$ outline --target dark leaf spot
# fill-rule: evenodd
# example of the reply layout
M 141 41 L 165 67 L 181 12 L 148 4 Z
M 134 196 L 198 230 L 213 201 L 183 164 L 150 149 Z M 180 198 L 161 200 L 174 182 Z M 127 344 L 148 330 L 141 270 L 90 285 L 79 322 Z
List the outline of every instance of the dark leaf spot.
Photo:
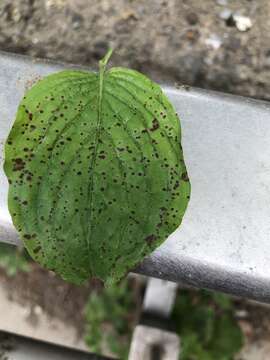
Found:
M 184 172 L 182 175 L 181 179 L 184 181 L 187 181 L 185 182 L 189 181 L 189 178 L 187 172 Z
M 146 241 L 148 245 L 152 245 L 153 242 L 157 239 L 156 235 L 152 234 L 148 236 L 144 239 Z

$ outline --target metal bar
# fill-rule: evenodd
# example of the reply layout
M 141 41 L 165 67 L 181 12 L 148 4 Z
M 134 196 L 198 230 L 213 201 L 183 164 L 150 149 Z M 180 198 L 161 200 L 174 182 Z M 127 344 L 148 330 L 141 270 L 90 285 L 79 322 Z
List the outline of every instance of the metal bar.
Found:
M 65 360 L 109 360 L 109 358 L 88 353 L 47 343 L 15 335 L 11 335 L 7 333 L 0 332 L 0 359 L 21 360 Z
M 168 240 L 139 266 L 136 272 L 177 282 L 183 282 L 193 286 L 213 289 L 270 303 L 270 243 L 269 239 L 270 227 L 270 103 L 195 89 L 164 87 L 165 91 L 173 103 L 181 119 L 184 152 L 192 186 L 192 194 L 189 206 L 182 225 Z M 0 56 L 0 155 L 3 144 L 13 121 L 17 107 L 26 87 L 36 78 L 61 69 L 67 65 L 56 64 L 3 53 Z M 12 225 L 7 206 L 7 193 L 8 185 L 1 167 L 0 172 L 0 240 L 18 244 L 18 237 Z

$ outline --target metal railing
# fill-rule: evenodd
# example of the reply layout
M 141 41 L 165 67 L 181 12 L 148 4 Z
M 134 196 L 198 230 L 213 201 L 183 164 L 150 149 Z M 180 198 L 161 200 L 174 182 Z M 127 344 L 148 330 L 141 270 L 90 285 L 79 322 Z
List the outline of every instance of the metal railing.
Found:
M 191 199 L 181 227 L 157 250 L 135 270 L 141 273 L 177 282 L 183 282 L 196 287 L 213 289 L 266 302 L 270 302 L 270 237 L 270 103 L 183 87 L 179 89 L 164 86 L 164 90 L 173 103 L 181 118 L 183 138 L 183 148 L 192 186 Z M 31 59 L 27 57 L 1 53 L 0 58 L 0 154 L 1 158 L 3 145 L 13 121 L 17 107 L 26 87 L 39 77 L 69 66 Z M 18 244 L 19 240 L 10 218 L 7 207 L 7 194 L 8 184 L 3 172 L 1 159 L 0 172 L 0 241 Z
M 164 86 L 164 90 L 174 105 L 181 119 L 184 153 L 192 187 L 191 199 L 181 227 L 158 249 L 134 271 L 142 274 L 200 288 L 207 288 L 265 302 L 270 302 L 270 243 L 269 239 L 270 231 L 270 103 L 183 87 L 177 88 Z M 16 245 L 20 243 L 7 208 L 7 198 L 8 184 L 2 168 L 4 143 L 14 119 L 17 107 L 27 87 L 40 77 L 67 67 L 77 67 L 39 60 L 35 60 L 22 56 L 0 53 L 0 242 L 7 242 Z M 136 359 L 139 343 L 149 352 L 149 346 L 155 344 L 158 339 L 167 339 L 163 350 L 179 352 L 180 344 L 175 334 L 150 328 L 140 324 L 135 330 L 131 351 L 131 359 Z M 33 359 L 39 354 L 39 359 L 48 358 L 48 354 L 55 354 L 50 359 L 68 359 L 70 355 L 62 356 L 65 351 L 54 348 L 20 338 L 14 337 L 23 357 L 15 356 L 16 359 Z M 149 292 L 145 299 L 144 312 L 159 310 L 159 315 L 165 311 L 169 315 L 176 291 L 176 286 L 169 285 L 168 297 L 165 302 L 154 294 L 163 284 L 149 282 Z M 102 359 L 94 355 L 77 353 L 69 358 L 76 359 Z
M 16 335 L 0 331 L 0 359 L 7 360 L 113 360 L 109 358 L 97 355 L 60 346 L 39 341 Z

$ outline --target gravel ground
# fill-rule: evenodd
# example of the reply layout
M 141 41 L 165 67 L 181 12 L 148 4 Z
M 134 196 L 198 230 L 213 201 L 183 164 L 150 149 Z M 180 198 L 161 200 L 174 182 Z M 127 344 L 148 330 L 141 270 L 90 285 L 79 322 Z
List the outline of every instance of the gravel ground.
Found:
M 112 63 L 139 69 L 159 81 L 174 83 L 176 82 L 243 95 L 266 99 L 270 100 L 270 2 L 266 0 L 234 0 L 157 0 L 151 1 L 135 0 L 43 0 L 0 0 L 0 49 L 87 65 L 91 68 L 96 68 L 98 60 L 110 45 L 116 48 Z M 240 32 L 241 23 L 235 21 L 235 15 L 246 15 L 251 22 L 251 28 Z

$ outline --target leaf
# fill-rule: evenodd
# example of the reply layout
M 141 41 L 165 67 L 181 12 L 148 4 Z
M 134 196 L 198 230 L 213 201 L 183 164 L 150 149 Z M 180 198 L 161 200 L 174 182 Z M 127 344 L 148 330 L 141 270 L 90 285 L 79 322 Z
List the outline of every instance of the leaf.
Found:
M 30 271 L 29 260 L 25 250 L 8 244 L 2 243 L 0 243 L 0 268 L 4 269 L 7 275 L 11 277 L 15 276 L 18 272 L 26 272 Z
M 119 284 L 115 284 L 115 285 L 98 292 L 92 291 L 85 308 L 85 340 L 91 352 L 101 353 L 108 349 L 120 359 L 127 359 L 130 339 L 136 320 L 135 312 L 134 310 L 140 301 L 135 291 L 132 291 L 136 285 L 126 279 Z
M 111 52 L 100 62 L 100 73 L 67 70 L 46 77 L 31 88 L 20 103 L 15 121 L 6 143 L 4 169 L 9 180 L 9 208 L 14 224 L 31 256 L 46 268 L 53 270 L 68 281 L 79 283 L 91 277 L 97 277 L 109 284 L 117 281 L 162 243 L 181 223 L 190 196 L 190 186 L 184 162 L 180 140 L 180 124 L 177 114 L 159 86 L 140 73 L 126 68 L 113 68 L 107 71 L 105 67 Z
M 181 336 L 182 351 L 181 354 L 181 360 L 233 360 L 243 345 L 243 335 L 239 326 L 234 316 L 234 305 L 232 299 L 226 295 L 220 293 L 218 301 L 216 293 L 204 290 L 200 291 L 181 290 L 180 294 L 176 299 L 175 307 L 172 315 L 177 334 Z M 227 304 L 225 309 L 221 303 L 221 297 L 224 297 L 223 302 Z

